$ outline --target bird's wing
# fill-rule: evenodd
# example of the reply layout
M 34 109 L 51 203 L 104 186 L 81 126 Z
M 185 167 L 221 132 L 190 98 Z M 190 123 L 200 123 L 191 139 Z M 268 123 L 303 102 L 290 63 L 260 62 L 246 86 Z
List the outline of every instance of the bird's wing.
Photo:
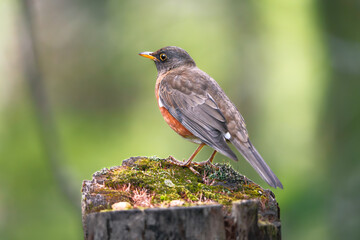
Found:
M 161 103 L 169 112 L 177 120 L 195 136 L 203 142 L 222 154 L 236 161 L 237 161 L 237 157 L 229 147 L 226 142 L 225 135 L 228 132 L 225 119 L 214 100 L 205 90 L 207 85 L 202 81 L 190 81 L 188 76 L 186 74 L 176 75 L 171 75 L 167 74 L 161 82 L 159 88 L 159 99 Z M 199 78 L 204 76 L 198 75 Z

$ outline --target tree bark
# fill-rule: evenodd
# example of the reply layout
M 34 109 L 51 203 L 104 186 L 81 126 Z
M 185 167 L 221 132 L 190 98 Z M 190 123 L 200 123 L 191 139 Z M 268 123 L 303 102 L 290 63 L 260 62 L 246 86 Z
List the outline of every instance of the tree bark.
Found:
M 206 240 L 217 239 L 239 239 L 243 240 L 260 239 L 281 239 L 279 208 L 273 194 L 268 190 L 260 189 L 265 192 L 257 197 L 234 201 L 228 206 L 217 204 L 213 201 L 210 205 L 193 201 L 189 201 L 193 204 L 202 204 L 199 206 L 182 206 L 174 207 L 170 205 L 153 205 L 147 208 L 137 207 L 130 195 L 139 189 L 128 190 L 135 183 L 130 183 L 128 188 L 121 186 L 116 182 L 115 190 L 110 188 L 114 182 L 110 178 L 121 179 L 124 169 L 130 169 L 131 173 L 140 172 L 139 179 L 144 176 L 144 171 L 147 177 L 155 178 L 149 170 L 144 170 L 144 165 L 136 165 L 137 161 L 147 160 L 149 164 L 149 159 L 139 157 L 125 160 L 122 167 L 114 167 L 110 169 L 104 169 L 94 174 L 92 181 L 84 181 L 82 192 L 82 208 L 84 235 L 86 240 L 113 239 L 141 240 L 150 239 L 202 239 Z M 224 184 L 232 190 L 237 183 L 229 184 L 230 178 L 223 182 L 217 182 L 221 187 L 216 189 L 223 189 Z M 129 206 L 133 208 L 129 210 L 114 210 L 114 203 L 127 203 L 119 206 Z M 156 164 L 160 165 L 164 171 L 169 169 L 169 165 L 165 166 L 166 160 L 153 160 Z M 181 184 L 173 179 L 170 184 L 168 178 L 165 184 L 173 188 Z M 235 194 L 229 190 L 221 191 L 221 196 Z M 176 168 L 177 171 L 187 171 L 191 174 L 195 174 L 185 168 Z M 200 177 L 200 180 L 212 186 L 209 181 Z M 249 183 L 255 186 L 256 191 L 260 191 L 257 184 Z M 269 197 L 266 203 L 262 200 Z M 187 202 L 183 198 L 178 201 Z M 144 184 L 143 177 L 140 182 Z M 152 195 L 152 200 L 157 196 Z M 138 181 L 137 177 L 132 179 Z M 192 182 L 191 184 L 200 184 Z M 248 198 L 248 195 L 243 195 Z

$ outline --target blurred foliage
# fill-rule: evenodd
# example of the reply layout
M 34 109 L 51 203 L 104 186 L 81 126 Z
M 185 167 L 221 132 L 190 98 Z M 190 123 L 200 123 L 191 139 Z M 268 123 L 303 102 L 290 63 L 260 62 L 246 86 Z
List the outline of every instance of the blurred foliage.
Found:
M 62 153 L 61 166 L 69 180 L 69 187 L 77 190 L 80 202 L 81 180 L 91 178 L 92 173 L 102 168 L 121 164 L 122 159 L 137 155 L 187 158 L 196 147 L 179 137 L 166 125 L 158 111 L 154 95 L 156 71 L 153 63 L 136 55 L 142 51 L 153 51 L 165 46 L 174 45 L 186 49 L 196 61 L 198 66 L 216 79 L 244 116 L 253 143 L 284 184 L 285 190 L 274 190 L 281 208 L 283 239 L 356 239 L 360 238 L 358 211 L 360 176 L 359 152 L 360 120 L 359 96 L 360 82 L 360 34 L 358 28 L 360 4 L 355 0 L 339 1 L 233 1 L 149 1 L 129 0 L 119 1 L 71 0 L 55 1 L 28 0 L 32 8 L 33 30 L 40 69 L 44 78 L 45 91 L 59 137 L 58 151 Z M 23 47 L 21 43 L 22 20 L 21 1 L 1 0 L 0 6 L 0 239 L 82 239 L 80 209 L 73 209 L 61 189 L 45 152 L 38 116 L 24 70 Z M 268 187 L 244 160 L 231 164 L 241 172 L 263 186 Z M 206 159 L 212 150 L 207 147 L 196 159 Z M 215 161 L 231 162 L 219 154 Z

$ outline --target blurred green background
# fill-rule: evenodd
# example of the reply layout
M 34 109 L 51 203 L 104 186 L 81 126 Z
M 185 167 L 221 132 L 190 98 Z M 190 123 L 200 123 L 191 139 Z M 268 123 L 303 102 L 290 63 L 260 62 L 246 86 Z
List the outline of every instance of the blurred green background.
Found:
M 353 0 L 254 1 L 214 0 L 201 1 L 77 0 L 50 1 L 0 0 L 0 239 L 82 239 L 80 204 L 82 180 L 91 179 L 92 173 L 102 168 L 120 165 L 123 159 L 140 155 L 166 157 L 171 154 L 180 159 L 187 158 L 197 146 L 182 139 L 167 126 L 157 108 L 154 92 L 156 69 L 152 62 L 137 55 L 140 51 L 154 51 L 164 46 L 175 45 L 187 50 L 200 68 L 216 79 L 244 116 L 253 143 L 283 183 L 284 190 L 273 190 L 281 207 L 282 232 L 284 239 L 360 239 L 359 199 L 360 195 L 360 30 L 360 2 Z M 264 187 L 269 188 L 243 159 L 236 163 L 218 154 L 215 161 L 230 162 L 238 170 Z M 206 159 L 211 152 L 208 147 L 197 157 L 198 161 Z

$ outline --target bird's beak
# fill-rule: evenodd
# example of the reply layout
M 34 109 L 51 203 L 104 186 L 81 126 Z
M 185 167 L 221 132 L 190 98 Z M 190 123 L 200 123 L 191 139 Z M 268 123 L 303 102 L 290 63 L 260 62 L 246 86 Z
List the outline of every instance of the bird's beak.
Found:
M 154 61 L 159 61 L 159 60 L 151 54 L 154 52 L 142 52 L 140 53 L 139 54 L 139 55 L 153 60 Z

